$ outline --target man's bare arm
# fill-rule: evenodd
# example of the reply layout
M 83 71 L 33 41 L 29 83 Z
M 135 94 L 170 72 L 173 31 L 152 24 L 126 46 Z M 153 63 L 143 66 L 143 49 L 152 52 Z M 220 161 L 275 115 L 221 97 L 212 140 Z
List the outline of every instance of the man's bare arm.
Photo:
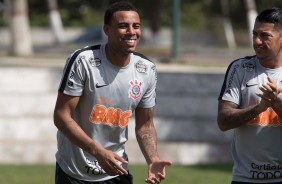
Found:
M 93 141 L 80 127 L 75 121 L 72 117 L 73 112 L 77 105 L 80 97 L 77 97 L 69 96 L 59 92 L 58 95 L 56 104 L 54 112 L 54 123 L 57 128 L 72 142 L 83 149 L 91 153 L 93 152 L 93 144 L 92 146 Z
M 266 108 L 261 105 L 260 104 L 243 109 L 238 109 L 238 105 L 232 102 L 221 100 L 218 104 L 218 115 L 217 120 L 219 128 L 223 131 L 225 131 L 239 127 L 246 124 L 251 120 L 257 116 L 266 109 Z
M 274 101 L 271 102 L 271 106 L 272 108 L 281 119 L 282 119 L 282 100 L 281 99 L 277 97 Z
M 148 164 L 152 163 L 153 161 L 157 159 L 158 161 L 159 157 L 157 151 L 157 136 L 153 121 L 153 116 L 154 112 L 153 108 L 136 108 L 135 114 L 136 120 L 136 129 L 135 127 L 137 141 L 138 141 L 140 148 Z
M 160 160 L 157 150 L 157 134 L 154 125 L 153 121 L 153 117 L 154 109 L 152 108 L 136 108 L 135 114 L 136 122 L 136 127 L 135 129 L 136 133 L 136 137 L 142 152 L 145 158 L 148 165 L 148 176 L 145 180 L 146 183 L 160 183 L 166 176 L 165 171 L 165 167 L 170 165 L 173 163 L 170 161 Z

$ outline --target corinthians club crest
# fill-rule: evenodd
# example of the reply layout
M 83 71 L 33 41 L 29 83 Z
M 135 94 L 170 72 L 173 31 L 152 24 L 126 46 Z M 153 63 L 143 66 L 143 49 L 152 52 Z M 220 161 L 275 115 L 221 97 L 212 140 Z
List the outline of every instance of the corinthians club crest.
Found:
M 142 87 L 142 82 L 136 80 L 132 80 L 128 83 L 132 86 L 131 87 L 129 91 L 129 97 L 134 100 L 138 99 L 141 95 L 142 94 L 142 90 L 141 85 Z

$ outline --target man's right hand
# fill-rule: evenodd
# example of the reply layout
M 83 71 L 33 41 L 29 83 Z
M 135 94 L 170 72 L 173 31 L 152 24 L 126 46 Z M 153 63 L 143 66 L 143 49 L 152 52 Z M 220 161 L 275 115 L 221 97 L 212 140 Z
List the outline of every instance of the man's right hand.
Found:
M 106 149 L 99 145 L 96 145 L 94 149 L 96 150 L 93 153 L 93 154 L 96 158 L 97 159 L 100 166 L 108 175 L 112 176 L 119 175 L 123 175 L 128 174 L 127 170 L 124 169 L 121 165 L 121 163 L 128 164 L 128 161 L 125 160 L 117 154 L 110 151 Z

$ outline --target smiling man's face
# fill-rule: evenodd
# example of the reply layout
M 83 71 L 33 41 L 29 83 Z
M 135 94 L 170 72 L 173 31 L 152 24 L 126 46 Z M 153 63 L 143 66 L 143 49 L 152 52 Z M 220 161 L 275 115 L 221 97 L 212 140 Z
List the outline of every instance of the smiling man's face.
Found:
M 105 33 L 108 37 L 108 44 L 109 48 L 114 49 L 117 53 L 117 51 L 124 55 L 124 54 L 127 55 L 135 51 L 137 44 L 139 41 L 141 34 L 141 30 L 140 19 L 138 13 L 134 11 L 119 11 L 115 12 L 111 21 L 109 24 L 104 25 L 104 29 Z

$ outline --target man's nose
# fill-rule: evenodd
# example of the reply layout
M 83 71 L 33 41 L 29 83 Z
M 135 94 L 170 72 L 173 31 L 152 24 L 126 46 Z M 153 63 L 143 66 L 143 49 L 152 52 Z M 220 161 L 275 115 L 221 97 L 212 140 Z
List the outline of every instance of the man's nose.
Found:
M 127 33 L 132 34 L 136 33 L 135 32 L 133 27 L 131 26 L 130 25 L 127 29 Z
M 262 43 L 261 38 L 258 36 L 253 36 L 253 43 L 257 45 L 258 45 Z

